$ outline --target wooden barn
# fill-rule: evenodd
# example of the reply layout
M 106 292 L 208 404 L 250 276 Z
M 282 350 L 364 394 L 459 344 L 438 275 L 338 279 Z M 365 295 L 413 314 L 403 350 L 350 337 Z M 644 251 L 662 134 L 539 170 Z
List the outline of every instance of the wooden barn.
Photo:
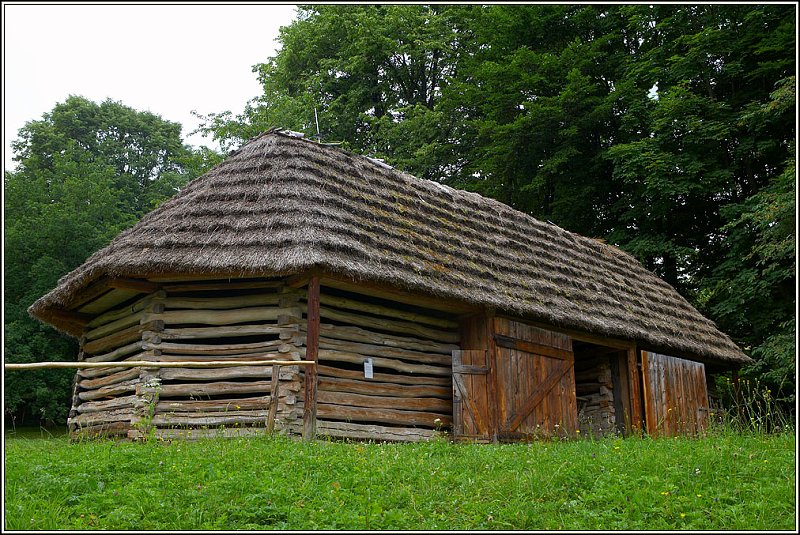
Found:
M 611 433 L 694 434 L 704 428 L 709 408 L 707 384 L 709 374 L 751 362 L 736 345 L 667 284 L 619 249 L 537 220 L 493 200 L 404 174 L 378 161 L 286 133 L 272 131 L 254 139 L 112 241 L 30 307 L 30 314 L 81 340 L 79 360 L 90 362 L 130 361 L 171 362 L 214 360 L 247 361 L 266 360 L 315 361 L 316 365 L 275 367 L 251 365 L 208 368 L 81 368 L 76 375 L 69 425 L 72 435 L 104 433 L 136 438 L 145 432 L 165 437 L 263 433 L 268 423 L 286 432 L 382 440 L 424 440 L 445 429 L 456 439 L 490 441 Z

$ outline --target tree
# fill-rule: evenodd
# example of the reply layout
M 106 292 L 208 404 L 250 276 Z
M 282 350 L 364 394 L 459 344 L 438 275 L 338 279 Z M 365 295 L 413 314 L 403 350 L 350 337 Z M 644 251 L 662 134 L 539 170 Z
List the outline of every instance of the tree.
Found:
M 74 360 L 77 348 L 73 340 L 30 318 L 26 310 L 34 301 L 52 289 L 60 277 L 77 267 L 92 253 L 106 244 L 117 234 L 137 221 L 139 217 L 176 192 L 189 180 L 220 159 L 205 148 L 195 152 L 180 142 L 180 125 L 166 121 L 148 112 L 140 112 L 110 100 L 97 104 L 81 97 L 71 96 L 39 120 L 28 122 L 12 146 L 19 164 L 17 170 L 4 175 L 5 329 L 5 356 L 8 362 L 27 362 L 43 360 Z M 23 420 L 40 418 L 44 420 L 63 421 L 69 408 L 72 371 L 49 371 L 8 373 L 4 392 L 7 414 Z
M 214 113 L 204 116 L 201 131 L 209 133 L 227 149 L 272 127 L 278 126 L 315 135 L 318 122 L 323 139 L 329 141 L 341 141 L 349 148 L 378 157 L 390 157 L 402 168 L 426 177 L 435 178 L 436 158 L 432 157 L 446 141 L 447 118 L 436 112 L 442 89 L 454 74 L 459 54 L 470 43 L 469 35 L 460 30 L 463 16 L 472 10 L 458 6 L 386 5 L 361 5 L 339 6 L 316 5 L 300 7 L 298 21 L 281 29 L 282 49 L 275 57 L 253 67 L 263 88 L 263 94 L 249 102 L 243 114 L 234 118 L 230 112 Z
M 298 20 L 281 31 L 282 51 L 255 69 L 265 91 L 237 118 L 225 113 L 207 116 L 204 130 L 233 145 L 274 125 L 315 134 L 315 110 L 325 139 L 385 160 L 407 172 L 493 197 L 535 217 L 551 221 L 567 229 L 610 242 L 631 253 L 711 317 L 760 363 L 747 372 L 793 392 L 794 384 L 785 379 L 793 368 L 794 256 L 792 166 L 795 134 L 794 83 L 796 38 L 795 7 L 783 5 L 656 5 L 340 6 L 303 6 Z

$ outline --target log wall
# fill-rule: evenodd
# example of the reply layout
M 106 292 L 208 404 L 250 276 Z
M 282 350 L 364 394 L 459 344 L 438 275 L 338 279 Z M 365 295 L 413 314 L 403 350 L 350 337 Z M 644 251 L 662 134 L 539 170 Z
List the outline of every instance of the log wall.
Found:
M 81 341 L 79 360 L 99 362 L 130 360 L 170 361 L 237 360 L 300 360 L 304 342 L 300 327 L 303 311 L 300 301 L 303 292 L 288 287 L 281 281 L 206 281 L 162 283 L 158 291 L 132 299 L 98 315 L 89 323 Z M 243 366 L 226 368 L 135 368 L 131 369 L 97 368 L 80 370 L 76 376 L 73 404 L 68 423 L 72 434 L 110 434 L 138 438 L 150 433 L 160 436 L 190 435 L 201 436 L 213 428 L 230 435 L 230 429 L 265 428 L 271 405 L 272 366 Z M 291 428 L 302 413 L 300 366 L 282 366 L 280 370 L 274 428 Z
M 398 440 L 419 440 L 432 437 L 437 428 L 448 428 L 452 422 L 452 379 L 451 352 L 459 347 L 458 322 L 445 314 L 429 309 L 372 297 L 360 293 L 327 287 L 323 284 L 320 297 L 320 325 L 317 406 L 317 434 L 341 437 Z M 369 359 L 372 364 L 372 378 L 365 369 L 365 362 Z

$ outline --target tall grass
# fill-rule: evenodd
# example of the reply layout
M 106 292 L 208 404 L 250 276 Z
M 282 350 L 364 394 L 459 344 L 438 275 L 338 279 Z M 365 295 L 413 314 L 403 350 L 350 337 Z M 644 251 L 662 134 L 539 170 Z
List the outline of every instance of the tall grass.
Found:
M 728 376 L 719 376 L 717 380 L 717 390 L 722 408 L 712 412 L 711 417 L 712 428 L 719 432 L 752 433 L 760 434 L 769 433 L 778 433 L 796 429 L 795 415 L 791 413 L 789 406 L 776 400 L 769 388 L 761 384 L 758 380 L 742 379 L 735 384 Z
M 460 530 L 499 529 L 540 530 L 679 530 L 793 530 L 796 526 L 794 432 L 739 433 L 728 430 L 700 438 L 615 438 L 491 445 L 453 444 L 443 440 L 418 444 L 351 443 L 320 440 L 306 443 L 280 435 L 237 439 L 133 443 L 96 440 L 70 444 L 66 438 L 7 438 L 5 445 L 5 526 L 6 530 L 94 529 L 117 530 L 185 530 L 208 529 L 249 530 L 379 529 Z

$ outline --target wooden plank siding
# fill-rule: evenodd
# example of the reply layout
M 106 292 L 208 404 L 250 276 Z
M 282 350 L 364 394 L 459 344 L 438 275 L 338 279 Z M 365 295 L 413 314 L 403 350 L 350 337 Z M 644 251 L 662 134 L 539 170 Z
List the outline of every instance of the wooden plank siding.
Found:
M 708 423 L 708 396 L 706 382 L 705 369 L 702 363 L 655 353 L 643 351 L 641 356 L 644 397 L 644 409 L 647 433 L 653 436 L 699 435 L 703 433 Z
M 577 429 L 577 410 L 575 394 L 574 363 L 571 338 L 566 335 L 502 317 L 495 317 L 493 323 L 497 348 L 498 424 L 499 437 L 507 439 L 553 436 L 574 436 Z

